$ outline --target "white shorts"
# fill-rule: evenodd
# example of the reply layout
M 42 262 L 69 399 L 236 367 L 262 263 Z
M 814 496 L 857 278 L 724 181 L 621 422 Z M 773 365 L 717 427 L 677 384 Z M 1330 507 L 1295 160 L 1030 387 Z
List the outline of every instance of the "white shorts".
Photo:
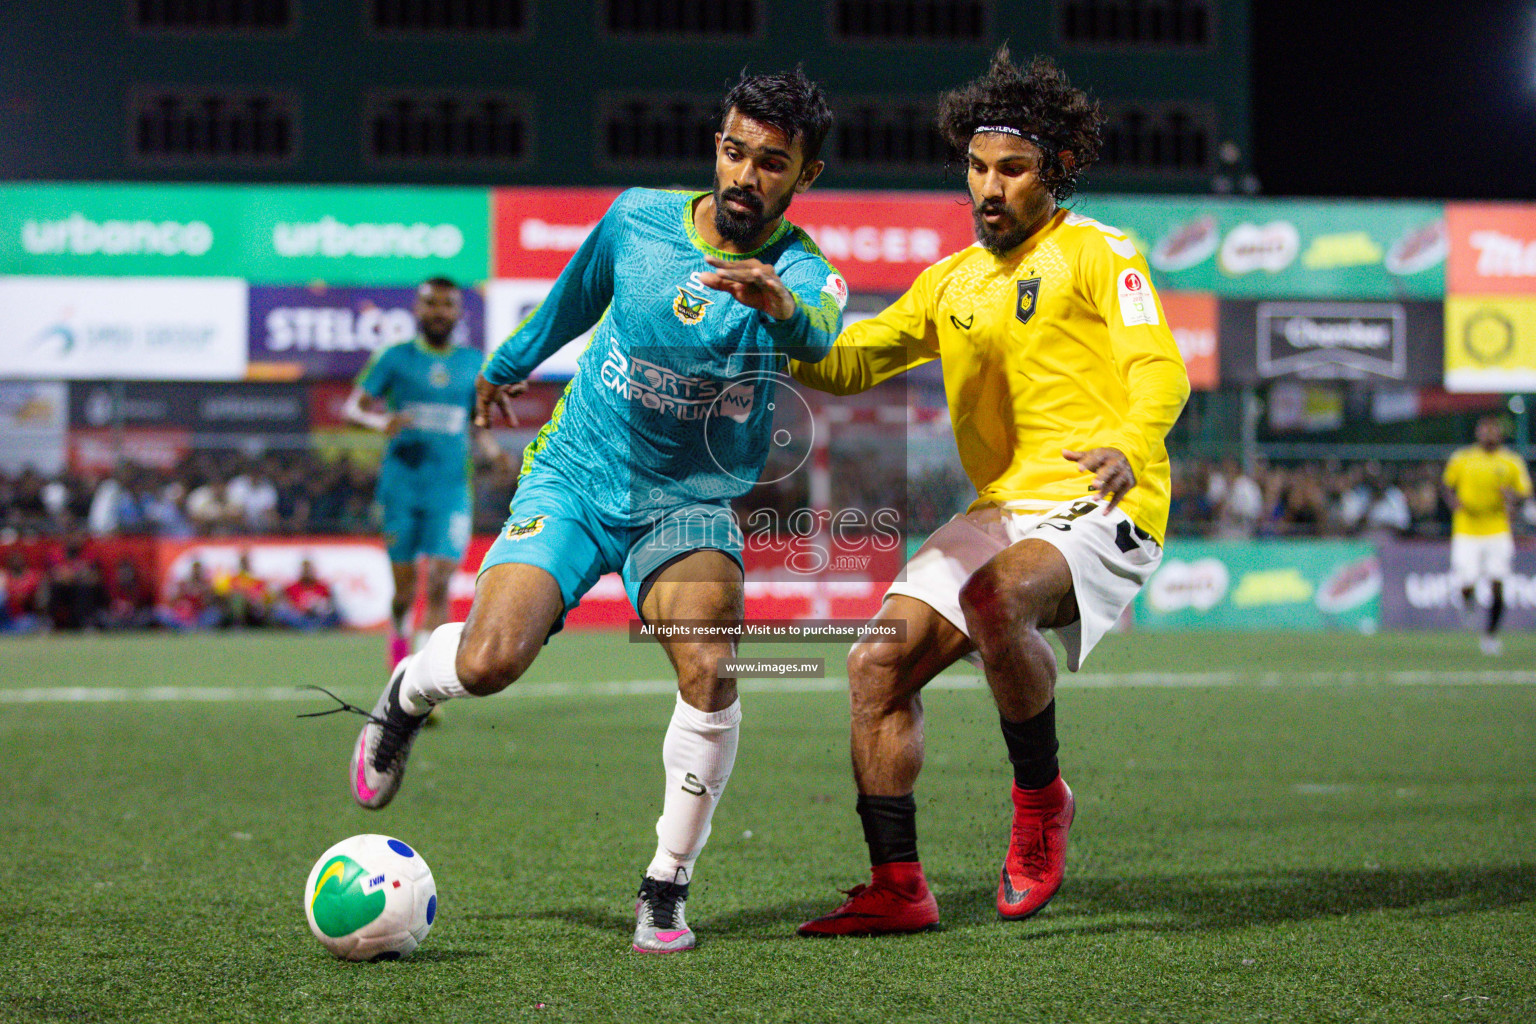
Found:
M 1080 619 L 1057 630 L 1067 652 L 1070 670 L 1077 671 L 1102 636 L 1109 630 L 1161 562 L 1163 549 L 1118 508 L 1104 516 L 1104 503 L 1093 499 L 1079 499 L 1027 511 L 989 507 L 956 516 L 927 539 L 886 593 L 904 595 L 924 602 L 969 636 L 959 597 L 961 589 L 975 571 L 1007 547 L 1027 538 L 1043 540 L 1058 548 L 1069 565 Z
M 1482 581 L 1505 581 L 1511 573 L 1514 553 L 1513 537 L 1510 532 L 1486 535 L 1453 534 L 1451 541 L 1451 562 L 1452 574 L 1457 585 L 1463 588 L 1475 586 Z

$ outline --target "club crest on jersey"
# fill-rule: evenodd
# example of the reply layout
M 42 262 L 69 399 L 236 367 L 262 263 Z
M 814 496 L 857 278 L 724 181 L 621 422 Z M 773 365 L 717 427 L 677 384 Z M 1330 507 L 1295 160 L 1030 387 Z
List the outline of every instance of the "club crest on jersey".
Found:
M 1028 323 L 1036 311 L 1041 283 L 1041 278 L 1036 277 L 1017 282 L 1017 298 L 1015 314 L 1017 319 L 1022 323 Z
M 691 326 L 700 323 L 704 318 L 707 308 L 713 304 L 713 300 L 689 290 L 685 285 L 677 288 L 678 293 L 672 304 L 673 312 L 682 323 Z M 692 277 L 689 283 L 694 283 Z
M 546 516 L 541 514 L 525 520 L 509 522 L 505 529 L 504 534 L 508 541 L 519 541 L 528 539 L 541 533 L 544 527 Z

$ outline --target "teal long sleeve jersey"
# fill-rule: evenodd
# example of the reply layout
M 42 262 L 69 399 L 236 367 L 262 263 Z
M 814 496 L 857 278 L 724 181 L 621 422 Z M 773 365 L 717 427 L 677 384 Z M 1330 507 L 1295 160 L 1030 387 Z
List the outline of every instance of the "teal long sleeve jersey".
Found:
M 785 356 L 812 363 L 826 356 L 840 331 L 848 286 L 803 231 L 785 219 L 764 246 L 748 254 L 729 254 L 710 246 L 695 230 L 692 211 L 704 194 L 631 188 L 618 197 L 560 275 L 548 297 L 491 355 L 482 372 L 495 385 L 521 381 L 564 344 L 597 325 L 551 418 L 524 452 L 523 475 L 553 473 L 580 489 L 609 519 L 638 526 L 666 509 L 697 502 L 723 503 L 751 489 L 767 460 L 777 387 L 794 385 L 785 371 Z M 707 255 L 726 260 L 757 259 L 770 264 L 796 298 L 795 315 L 780 322 L 700 283 Z

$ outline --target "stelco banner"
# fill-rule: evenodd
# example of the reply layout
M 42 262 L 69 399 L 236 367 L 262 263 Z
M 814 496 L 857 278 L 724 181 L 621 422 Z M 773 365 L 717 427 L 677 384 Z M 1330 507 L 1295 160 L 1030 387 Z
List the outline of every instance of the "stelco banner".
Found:
M 1466 629 L 1459 606 L 1460 590 L 1450 572 L 1449 544 L 1444 542 L 1388 543 L 1380 546 L 1383 586 L 1381 609 L 1383 626 L 1390 628 L 1428 629 Z M 1519 630 L 1536 629 L 1536 548 L 1523 544 L 1517 548 L 1511 577 L 1505 582 L 1504 593 L 1506 609 L 1503 621 L 1504 628 Z M 1485 608 L 1491 594 L 1485 585 L 1477 595 L 1480 609 Z
M 485 278 L 489 264 L 486 191 L 469 188 L 212 185 L 0 185 L 0 274 L 135 276 L 226 276 L 271 283 L 325 282 L 414 286 L 428 276 L 445 275 L 470 285 Z
M 1289 296 L 1336 299 L 1438 298 L 1444 295 L 1447 230 L 1442 206 L 1426 203 L 1134 198 L 1090 195 L 1075 201 L 1074 210 L 1128 233 L 1148 261 L 1161 288 L 1211 291 L 1225 297 Z
M 255 286 L 249 292 L 249 375 L 266 379 L 351 379 L 357 375 L 375 350 L 415 338 L 418 330 L 413 310 L 417 292 L 410 288 L 310 288 Z M 480 349 L 485 335 L 485 303 L 478 291 L 468 287 L 462 289 L 464 315 L 452 337 L 455 343 Z
M 1370 631 L 1379 623 L 1382 576 L 1373 545 L 1351 541 L 1315 541 L 1211 542 L 1171 539 L 1161 566 L 1135 600 L 1135 624 L 1152 628 L 1320 629 L 1339 628 Z
M 247 285 L 243 280 L 212 278 L 0 277 L 0 369 L 6 376 L 60 380 L 125 379 L 230 380 L 245 377 Z
M 1443 317 L 1441 303 L 1424 301 L 1373 302 L 1270 301 L 1222 300 L 1220 313 L 1221 377 L 1227 383 L 1250 384 L 1279 379 L 1350 380 L 1432 385 L 1440 383 L 1443 367 Z

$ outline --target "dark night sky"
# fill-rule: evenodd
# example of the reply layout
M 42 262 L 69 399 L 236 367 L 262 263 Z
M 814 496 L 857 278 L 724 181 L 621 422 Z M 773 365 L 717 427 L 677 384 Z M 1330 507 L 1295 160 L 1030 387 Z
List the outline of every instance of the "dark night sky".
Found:
M 1499 0 L 1426 3 L 1412 0 L 1390 5 L 1350 0 L 1254 0 L 1251 21 L 1254 165 L 1265 195 L 1536 199 L 1536 0 L 1515 3 Z

